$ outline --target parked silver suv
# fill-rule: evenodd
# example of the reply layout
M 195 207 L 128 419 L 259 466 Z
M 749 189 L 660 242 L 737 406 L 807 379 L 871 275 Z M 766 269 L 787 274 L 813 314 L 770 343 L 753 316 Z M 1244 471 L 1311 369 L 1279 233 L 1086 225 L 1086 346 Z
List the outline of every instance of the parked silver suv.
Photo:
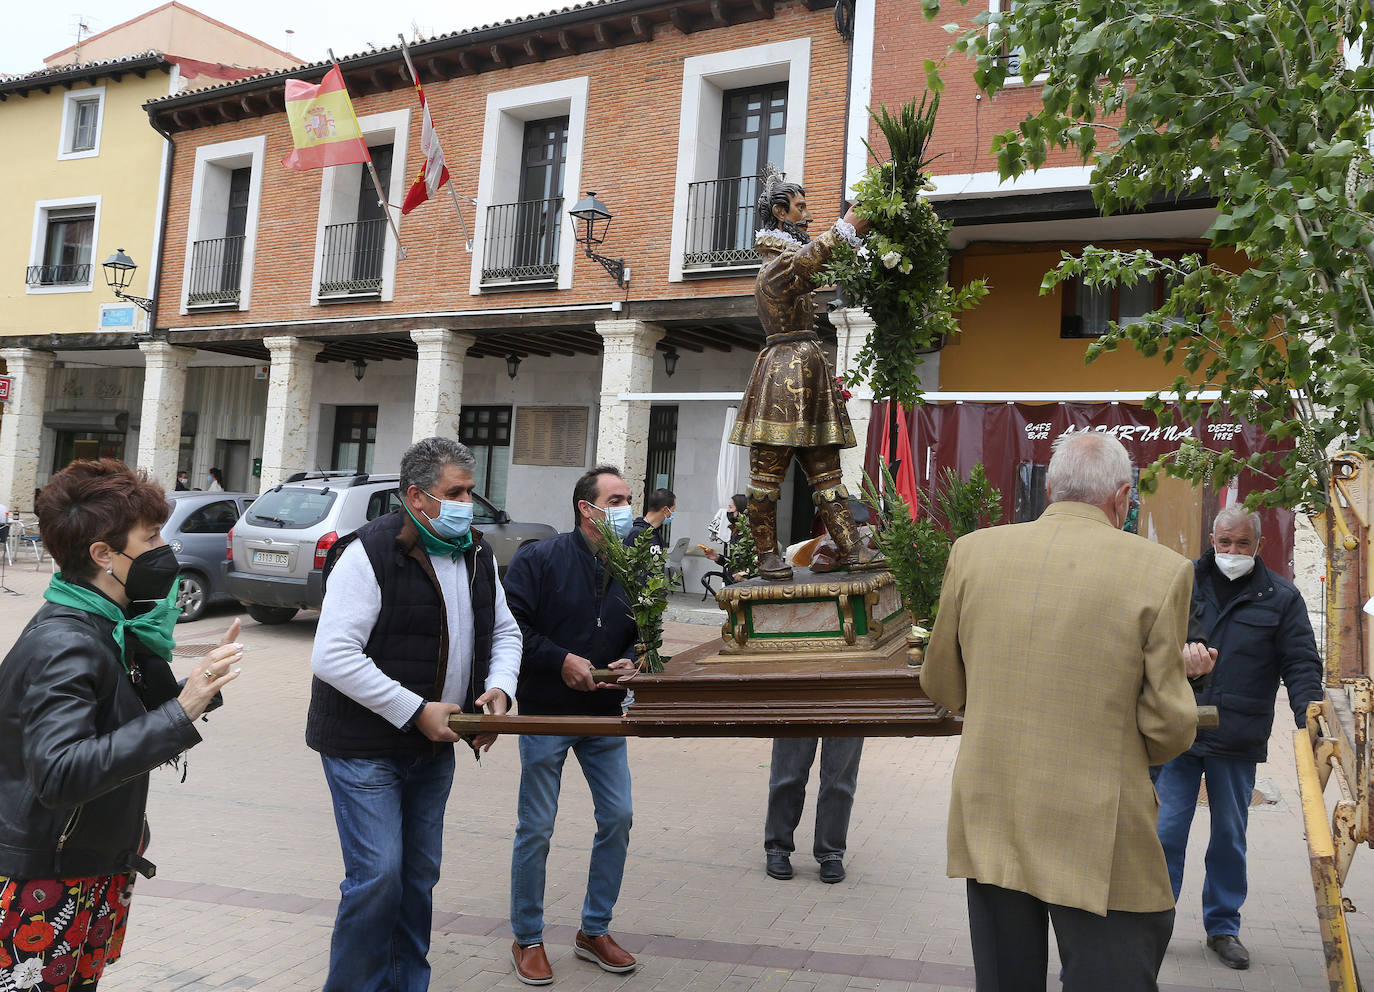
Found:
M 398 476 L 343 473 L 301 473 L 260 495 L 228 534 L 227 586 L 230 594 L 244 604 L 250 616 L 262 624 L 279 624 L 291 620 L 300 609 L 316 609 L 323 603 L 323 569 L 330 547 L 365 522 L 401 507 Z M 474 524 L 487 540 L 502 572 L 519 546 L 556 534 L 549 525 L 516 523 L 478 494 L 474 494 Z

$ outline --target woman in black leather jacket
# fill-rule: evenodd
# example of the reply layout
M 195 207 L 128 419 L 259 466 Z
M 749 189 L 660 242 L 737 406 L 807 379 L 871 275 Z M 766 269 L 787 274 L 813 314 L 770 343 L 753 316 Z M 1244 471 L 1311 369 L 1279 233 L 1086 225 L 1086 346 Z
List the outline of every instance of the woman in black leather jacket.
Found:
M 74 462 L 43 489 L 37 504 L 41 539 L 61 567 L 44 595 L 45 600 L 0 666 L 0 989 L 94 989 L 106 965 L 120 956 L 134 872 L 153 873 L 143 856 L 149 835 L 145 818 L 149 772 L 201 740 L 193 724 L 238 672 L 237 620 L 218 647 L 197 664 L 183 687 L 177 684 L 169 665 L 177 609 L 177 561 L 159 532 L 170 511 L 162 489 L 116 460 Z

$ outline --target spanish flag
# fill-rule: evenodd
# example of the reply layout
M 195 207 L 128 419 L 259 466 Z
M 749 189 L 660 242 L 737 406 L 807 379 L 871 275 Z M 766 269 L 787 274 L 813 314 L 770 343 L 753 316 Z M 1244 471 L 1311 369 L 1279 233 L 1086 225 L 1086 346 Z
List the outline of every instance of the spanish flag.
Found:
M 287 79 L 285 85 L 285 107 L 295 149 L 282 161 L 283 167 L 299 170 L 310 170 L 344 164 L 370 162 L 370 156 L 352 107 L 340 69 L 336 64 L 316 86 L 297 79 Z

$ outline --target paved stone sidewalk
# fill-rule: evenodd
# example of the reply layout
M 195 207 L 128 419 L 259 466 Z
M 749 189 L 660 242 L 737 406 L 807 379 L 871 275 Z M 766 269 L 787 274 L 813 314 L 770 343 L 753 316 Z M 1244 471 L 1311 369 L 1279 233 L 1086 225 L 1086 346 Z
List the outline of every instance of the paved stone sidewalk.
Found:
M 629 977 L 604 974 L 571 954 L 593 828 L 589 797 L 579 774 L 569 773 L 549 864 L 546 933 L 558 989 L 716 990 L 814 992 L 843 989 L 968 990 L 974 985 L 961 882 L 944 878 L 944 824 L 957 738 L 868 740 L 850 834 L 849 879 L 836 886 L 821 885 L 809 858 L 810 824 L 805 818 L 798 836 L 797 878 L 779 883 L 763 875 L 761 835 L 770 745 L 767 740 L 639 740 L 630 742 L 636 814 L 626 879 L 612 930 L 641 959 L 641 968 Z M 317 990 L 322 983 L 341 867 L 328 796 L 316 756 L 302 742 L 314 616 L 282 626 L 264 627 L 244 618 L 244 675 L 230 687 L 228 705 L 201 727 L 206 741 L 191 752 L 188 779 L 166 770 L 154 774 L 150 811 L 157 878 L 138 882 L 126 952 L 102 985 L 158 992 L 222 989 Z M 1161 976 L 1165 990 L 1224 989 L 1316 990 L 1326 988 L 1292 764 L 1290 725 L 1279 718 L 1269 761 L 1258 773 L 1277 802 L 1255 811 L 1251 820 L 1251 890 L 1242 931 L 1255 963 L 1249 972 L 1229 972 L 1204 948 L 1199 906 L 1206 817 L 1200 810 L 1173 942 Z M 512 741 L 501 741 L 480 764 L 462 759 L 448 809 L 444 876 L 437 888 L 433 989 L 514 990 L 506 917 L 518 760 Z M 23 596 L 0 598 L 0 651 L 6 650 L 39 603 L 48 574 L 26 563 L 7 577 Z M 177 631 L 182 645 L 210 643 L 234 615 L 223 608 Z M 1369 912 L 1374 853 L 1358 855 L 1345 891 L 1358 906 Z M 1373 969 L 1374 926 L 1361 913 L 1351 918 L 1358 960 Z M 669 651 L 716 634 L 708 624 L 669 624 Z

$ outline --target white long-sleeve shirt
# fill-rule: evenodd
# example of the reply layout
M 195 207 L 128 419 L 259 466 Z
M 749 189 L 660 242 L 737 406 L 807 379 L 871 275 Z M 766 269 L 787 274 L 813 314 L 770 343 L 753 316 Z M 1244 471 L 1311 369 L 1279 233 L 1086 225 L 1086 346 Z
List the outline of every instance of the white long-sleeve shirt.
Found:
M 343 551 L 330 574 L 310 662 L 314 675 L 399 728 L 411 719 L 425 700 L 382 672 L 365 651 L 381 608 L 381 591 L 362 542 L 354 541 Z M 439 701 L 462 704 L 472 674 L 474 621 L 464 557 L 428 556 L 443 595 L 447 615 L 449 654 L 444 687 Z M 495 582 L 495 619 L 486 689 L 499 688 L 514 701 L 522 651 L 522 634 L 508 607 L 500 581 Z

